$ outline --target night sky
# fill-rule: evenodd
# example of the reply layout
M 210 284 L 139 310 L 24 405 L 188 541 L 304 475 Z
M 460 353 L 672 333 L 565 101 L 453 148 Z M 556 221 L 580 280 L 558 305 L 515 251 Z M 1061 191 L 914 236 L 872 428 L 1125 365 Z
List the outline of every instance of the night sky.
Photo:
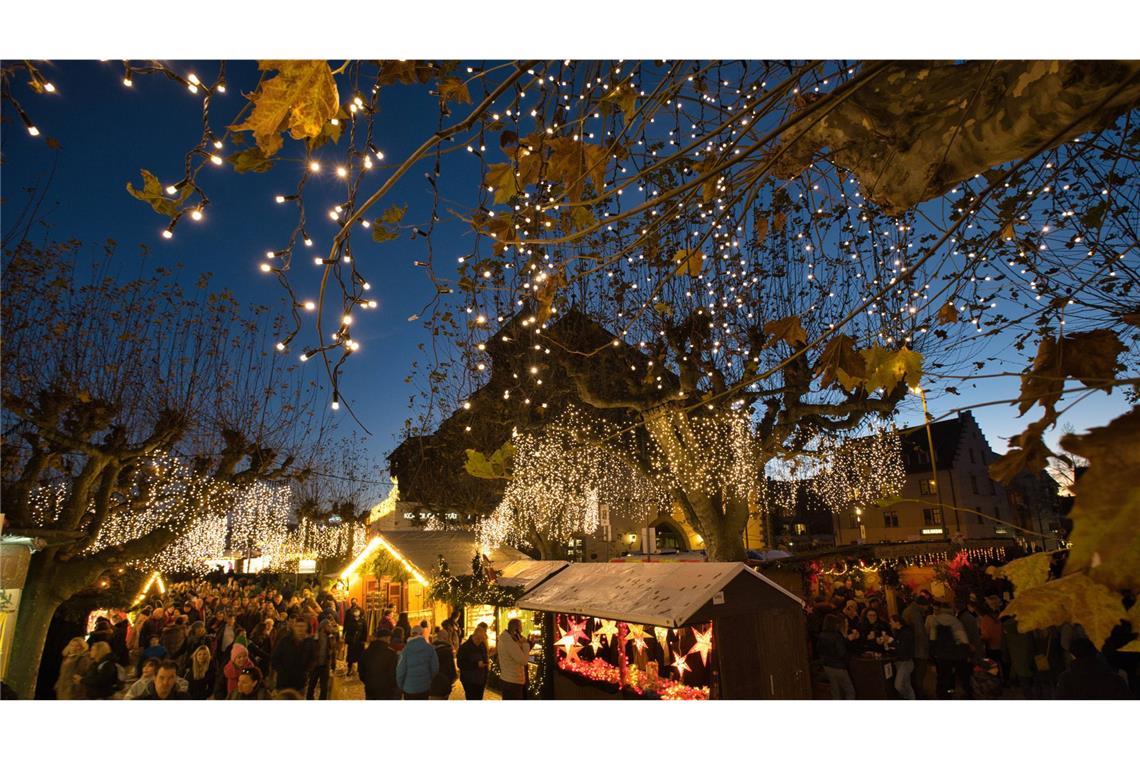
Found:
M 184 265 L 180 280 L 189 286 L 206 270 L 215 274 L 214 286 L 231 288 L 243 303 L 261 303 L 287 314 L 288 306 L 276 281 L 258 271 L 267 249 L 282 247 L 295 223 L 294 206 L 276 204 L 275 195 L 291 193 L 298 173 L 280 165 L 268 174 L 236 174 L 230 166 L 205 168 L 198 178 L 212 202 L 202 222 L 181 221 L 172 240 L 159 236 L 167 221 L 125 192 L 125 183 L 141 184 L 139 169 L 147 168 L 165 182 L 182 177 L 183 154 L 201 138 L 201 101 L 176 83 L 156 76 L 136 77 L 132 88 L 123 87 L 119 62 L 46 63 L 42 70 L 59 89 L 55 95 L 34 95 L 19 81 L 15 90 L 43 134 L 32 138 L 6 107 L 3 129 L 3 227 L 5 235 L 26 203 L 25 188 L 48 189 L 42 213 L 52 240 L 82 240 L 94 255 L 106 239 L 117 240 L 125 276 L 137 271 L 137 246 L 150 246 L 155 265 Z M 413 391 L 404 381 L 414 360 L 426 361 L 416 346 L 431 340 L 420 323 L 407 321 L 431 300 L 435 288 L 413 261 L 424 256 L 424 243 L 404 238 L 381 245 L 353 247 L 380 308 L 357 313 L 352 335 L 363 347 L 347 364 L 340 390 L 371 435 L 367 443 L 376 462 L 397 443 Z M 437 128 L 438 100 L 423 87 L 395 86 L 382 90 L 375 142 L 391 166 L 397 165 Z M 298 248 L 291 279 L 300 300 L 316 297 L 318 277 L 306 253 L 326 251 L 337 228 L 325 212 L 343 197 L 343 183 L 327 168 L 307 186 L 308 231 L 315 244 L 312 249 Z M 432 165 L 424 161 L 402 178 L 378 210 L 392 203 L 408 203 L 407 223 L 424 224 L 429 216 L 433 194 L 423 175 Z M 962 396 L 931 392 L 930 409 L 937 417 L 965 404 L 1016 396 L 1016 379 L 958 383 Z M 214 130 L 220 134 L 259 78 L 254 61 L 227 65 L 227 94 L 215 100 Z M 1080 430 L 1106 422 L 1127 408 L 1120 390 L 1109 396 L 1098 392 L 1060 420 Z M 1005 439 L 1025 428 L 1012 406 L 998 404 L 973 411 L 997 452 L 1007 449 Z M 439 262 L 471 251 L 471 229 L 444 211 L 431 241 Z M 464 205 L 479 182 L 479 162 L 448 161 L 440 181 L 441 195 Z M 178 62 L 174 68 L 212 82 L 216 62 Z M 899 422 L 907 425 L 920 421 L 916 400 L 910 399 Z M 382 165 L 362 190 L 365 197 L 381 182 L 386 169 Z M 295 345 L 314 344 L 310 318 Z M 324 382 L 323 366 L 314 360 L 307 370 Z M 46 146 L 48 136 L 61 143 L 57 152 Z M 350 419 L 340 426 L 345 433 L 354 427 Z

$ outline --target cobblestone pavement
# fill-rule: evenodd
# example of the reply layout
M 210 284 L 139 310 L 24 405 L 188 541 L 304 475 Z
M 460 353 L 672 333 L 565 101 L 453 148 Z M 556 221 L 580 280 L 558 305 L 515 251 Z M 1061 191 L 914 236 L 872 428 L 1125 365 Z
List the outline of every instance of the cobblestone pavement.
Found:
M 335 682 L 334 692 L 336 700 L 364 700 L 364 691 L 363 684 L 356 675 L 345 677 L 343 668 L 338 670 L 334 676 Z M 460 683 L 456 681 L 449 699 L 464 701 L 464 693 Z M 484 694 L 484 701 L 500 701 L 500 694 L 487 689 Z

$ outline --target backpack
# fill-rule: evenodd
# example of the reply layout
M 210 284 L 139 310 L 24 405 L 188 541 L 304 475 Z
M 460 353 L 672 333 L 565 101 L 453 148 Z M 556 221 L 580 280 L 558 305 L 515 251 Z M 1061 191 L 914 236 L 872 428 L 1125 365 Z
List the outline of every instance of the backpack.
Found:
M 961 659 L 961 655 L 958 643 L 954 635 L 953 629 L 948 625 L 942 624 L 938 624 L 936 628 L 936 637 L 932 643 L 931 650 L 932 656 L 936 659 Z

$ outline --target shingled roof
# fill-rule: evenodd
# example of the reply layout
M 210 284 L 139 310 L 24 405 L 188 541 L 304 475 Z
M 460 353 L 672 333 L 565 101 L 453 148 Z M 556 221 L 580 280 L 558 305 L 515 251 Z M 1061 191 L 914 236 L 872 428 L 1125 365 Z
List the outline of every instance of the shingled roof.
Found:
M 468 531 L 403 530 L 399 531 L 382 531 L 379 535 L 394 548 L 426 578 L 430 578 L 436 570 L 440 555 L 446 561 L 452 576 L 471 574 L 471 564 L 479 545 L 475 533 Z M 518 560 L 529 560 L 525 554 L 510 547 L 490 549 L 489 558 L 495 567 L 502 567 Z

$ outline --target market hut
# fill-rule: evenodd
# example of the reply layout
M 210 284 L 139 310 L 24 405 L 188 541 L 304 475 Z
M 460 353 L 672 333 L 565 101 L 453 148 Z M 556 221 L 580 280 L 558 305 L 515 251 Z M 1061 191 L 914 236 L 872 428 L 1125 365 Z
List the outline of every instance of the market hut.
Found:
M 477 593 L 470 600 L 464 600 L 464 638 L 470 636 L 478 625 L 485 622 L 488 626 L 488 641 L 490 646 L 495 646 L 498 632 L 506 629 L 509 620 L 518 617 L 522 619 L 524 636 L 541 633 L 533 620 L 533 616 L 521 615 L 518 607 L 507 599 L 514 599 L 528 592 L 552 576 L 569 566 L 568 562 L 560 560 L 540 560 L 523 559 L 510 562 L 501 568 L 494 568 L 492 584 L 502 589 L 509 589 L 511 593 L 499 595 L 492 593 L 481 599 Z
M 365 610 L 370 631 L 375 626 L 383 607 L 390 607 L 399 612 L 407 612 L 412 622 L 427 620 L 432 627 L 440 625 L 450 612 L 445 604 L 431 598 L 431 582 L 437 571 L 441 556 L 451 569 L 469 568 L 479 548 L 476 535 L 469 531 L 398 530 L 376 532 L 361 552 L 339 575 L 346 599 L 355 598 Z M 510 547 L 491 549 L 488 555 L 494 566 L 502 566 L 519 559 L 526 559 L 526 555 Z
M 544 613 L 541 659 L 545 664 L 546 695 L 557 699 L 638 698 L 689 699 L 783 699 L 811 697 L 806 632 L 801 599 L 742 563 L 705 563 L 616 563 L 571 565 L 518 599 L 518 608 Z

